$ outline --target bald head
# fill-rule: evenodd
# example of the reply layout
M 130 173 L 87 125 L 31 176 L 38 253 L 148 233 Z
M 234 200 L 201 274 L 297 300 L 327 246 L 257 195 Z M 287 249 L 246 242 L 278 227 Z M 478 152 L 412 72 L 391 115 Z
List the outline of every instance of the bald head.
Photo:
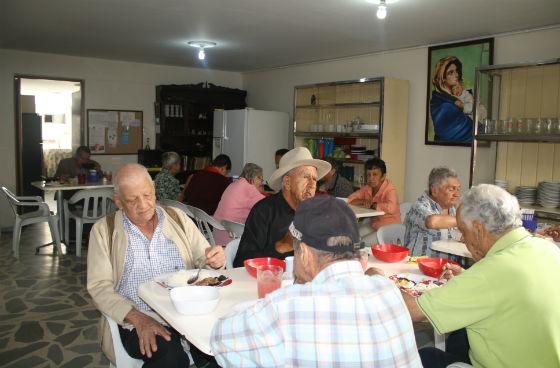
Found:
M 135 163 L 130 163 L 122 166 L 117 170 L 113 178 L 114 190 L 115 194 L 121 194 L 123 190 L 126 190 L 126 188 L 134 188 L 135 185 L 146 181 L 153 186 L 153 182 L 150 175 L 145 167 L 139 164 Z
M 150 222 L 155 215 L 156 203 L 155 190 L 153 182 L 145 167 L 137 164 L 126 164 L 119 168 L 115 174 L 114 183 L 114 193 L 113 198 L 117 207 L 125 213 L 132 223 L 138 226 L 143 226 Z

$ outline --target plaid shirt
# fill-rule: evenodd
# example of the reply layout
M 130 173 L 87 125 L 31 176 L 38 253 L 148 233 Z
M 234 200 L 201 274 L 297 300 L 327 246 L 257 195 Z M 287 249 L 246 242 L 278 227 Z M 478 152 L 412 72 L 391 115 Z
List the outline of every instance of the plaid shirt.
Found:
M 443 214 L 443 208 L 429 196 L 428 192 L 425 192 L 413 205 L 407 215 L 404 222 L 406 229 L 404 238 L 404 242 L 410 250 L 411 256 L 419 256 L 426 255 L 430 257 L 459 258 L 457 257 L 451 257 L 446 253 L 435 251 L 430 248 L 432 242 L 443 239 L 452 239 L 451 233 L 446 229 L 428 229 L 425 224 L 426 218 L 431 215 L 436 215 Z M 456 211 L 453 207 L 449 209 L 449 215 L 455 216 Z
M 158 218 L 158 223 L 155 229 L 151 240 L 148 240 L 141 232 L 128 218 L 123 211 L 123 219 L 125 231 L 127 233 L 129 243 L 126 252 L 124 268 L 121 280 L 117 288 L 117 292 L 123 296 L 133 301 L 139 309 L 146 311 L 153 311 L 138 295 L 138 286 L 142 283 L 149 281 L 155 277 L 165 273 L 171 272 L 186 268 L 175 243 L 165 238 L 162 231 L 164 216 L 161 208 L 156 207 L 156 211 Z
M 214 327 L 211 339 L 211 347 L 219 364 L 224 367 L 273 367 L 296 366 L 331 367 L 421 367 L 410 317 L 399 291 L 388 279 L 380 276 L 365 276 L 358 261 L 339 261 L 328 266 L 317 275 L 312 282 L 302 285 L 294 285 L 277 290 L 244 311 L 219 320 Z
M 181 190 L 179 180 L 174 177 L 169 171 L 170 170 L 163 168 L 161 172 L 157 174 L 155 178 L 154 183 L 156 190 L 156 199 L 160 200 L 164 199 L 177 200 Z

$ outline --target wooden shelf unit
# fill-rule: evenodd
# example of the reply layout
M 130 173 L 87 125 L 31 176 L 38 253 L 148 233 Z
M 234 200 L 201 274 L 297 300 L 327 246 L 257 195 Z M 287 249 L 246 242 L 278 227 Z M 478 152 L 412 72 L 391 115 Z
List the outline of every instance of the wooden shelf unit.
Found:
M 560 118 L 560 59 L 546 62 L 520 65 L 499 65 L 477 68 L 475 105 L 476 111 L 486 110 L 489 119 L 503 120 L 523 118 L 528 119 L 556 119 Z M 560 132 L 556 131 L 552 134 L 525 135 L 517 134 L 477 134 L 481 117 L 476 114 L 475 127 L 475 138 L 472 144 L 470 186 L 485 183 L 494 183 L 495 179 L 507 181 L 509 192 L 514 193 L 518 186 L 537 186 L 539 182 L 546 180 L 560 181 Z M 560 208 L 555 209 L 536 206 L 521 205 L 522 207 L 536 209 L 538 216 L 560 219 Z
M 404 197 L 405 181 L 407 129 L 408 119 L 408 81 L 382 77 L 348 81 L 332 82 L 298 86 L 294 87 L 294 121 L 293 126 L 294 146 L 305 146 L 306 141 L 310 139 L 333 138 L 354 138 L 357 145 L 365 146 L 367 150 L 375 150 L 386 163 L 388 176 L 397 188 L 400 199 Z M 365 180 L 365 162 L 351 159 L 339 159 L 342 165 L 354 167 L 354 184 L 358 185 L 360 179 Z M 369 132 L 341 131 L 344 125 L 359 118 L 363 124 L 377 124 L 380 129 Z M 313 129 L 315 124 L 323 124 L 323 132 Z

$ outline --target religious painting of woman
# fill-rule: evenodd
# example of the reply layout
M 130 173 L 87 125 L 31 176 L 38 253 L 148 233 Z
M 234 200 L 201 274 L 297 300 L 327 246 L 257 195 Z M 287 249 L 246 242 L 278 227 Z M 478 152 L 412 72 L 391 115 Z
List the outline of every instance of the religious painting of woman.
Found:
M 492 64 L 492 58 L 493 38 L 471 42 L 429 48 L 429 58 L 427 115 L 425 143 L 440 145 L 456 145 L 469 146 L 472 141 L 474 100 L 473 93 L 476 66 Z

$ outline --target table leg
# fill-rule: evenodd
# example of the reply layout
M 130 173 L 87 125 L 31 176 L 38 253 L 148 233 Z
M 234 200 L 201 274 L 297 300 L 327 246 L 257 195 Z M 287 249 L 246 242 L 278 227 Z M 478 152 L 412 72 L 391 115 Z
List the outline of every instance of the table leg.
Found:
M 56 193 L 57 201 L 57 213 L 59 221 L 58 225 L 61 242 L 65 243 L 68 247 L 67 240 L 66 238 L 65 240 L 65 232 L 64 225 L 65 217 L 64 219 L 63 196 L 63 191 L 59 189 Z

